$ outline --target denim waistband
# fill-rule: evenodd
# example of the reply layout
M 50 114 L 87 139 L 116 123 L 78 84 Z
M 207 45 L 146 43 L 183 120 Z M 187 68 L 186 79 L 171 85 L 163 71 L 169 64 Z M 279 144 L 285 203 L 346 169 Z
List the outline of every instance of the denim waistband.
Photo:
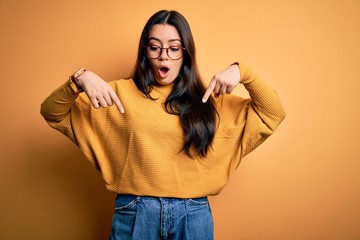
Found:
M 117 194 L 116 199 L 118 199 L 120 198 L 124 200 L 125 199 L 130 200 L 128 201 L 136 200 L 140 201 L 141 199 L 148 200 L 161 200 L 178 201 L 183 201 L 191 199 L 193 200 L 200 201 L 208 201 L 208 197 L 189 198 L 182 198 L 166 197 L 162 197 L 144 196 L 140 196 L 128 194 Z

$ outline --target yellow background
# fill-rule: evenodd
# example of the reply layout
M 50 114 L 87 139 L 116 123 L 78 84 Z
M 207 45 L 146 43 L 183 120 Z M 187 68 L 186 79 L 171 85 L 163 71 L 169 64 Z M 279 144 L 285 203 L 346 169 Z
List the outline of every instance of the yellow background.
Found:
M 214 215 L 216 240 L 301 240 L 308 239 L 345 240 L 360 239 L 360 159 L 359 146 L 360 126 L 359 88 L 360 28 L 360 2 L 355 0 L 276 0 L 170 1 L 72 0 L 54 1 L 28 0 L 0 0 L 0 95 L 1 101 L 0 148 L 0 239 L 9 240 L 21 239 L 84 240 L 107 239 L 110 228 L 114 195 L 105 190 L 101 177 L 72 143 L 59 133 L 48 127 L 39 112 L 41 102 L 55 88 L 67 80 L 68 75 L 81 66 L 93 70 L 106 80 L 110 80 L 128 76 L 134 64 L 138 39 L 146 20 L 159 9 L 177 9 L 190 21 L 197 47 L 199 67 L 202 75 L 207 81 L 218 71 L 235 61 L 244 62 L 277 90 L 287 111 L 287 117 L 273 136 L 244 160 L 229 184 L 219 196 L 210 198 Z M 247 94 L 240 87 L 238 94 Z

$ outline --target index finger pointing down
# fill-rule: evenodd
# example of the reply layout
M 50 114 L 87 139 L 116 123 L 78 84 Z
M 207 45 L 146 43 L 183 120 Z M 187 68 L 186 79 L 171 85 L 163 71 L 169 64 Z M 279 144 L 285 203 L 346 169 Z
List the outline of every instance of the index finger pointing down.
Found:
M 208 99 L 213 91 L 216 85 L 216 82 L 212 80 L 209 85 L 202 99 L 202 102 L 205 103 Z
M 120 100 L 116 94 L 115 92 L 111 91 L 110 94 L 110 96 L 113 101 L 121 113 L 124 113 L 125 111 L 123 106 Z

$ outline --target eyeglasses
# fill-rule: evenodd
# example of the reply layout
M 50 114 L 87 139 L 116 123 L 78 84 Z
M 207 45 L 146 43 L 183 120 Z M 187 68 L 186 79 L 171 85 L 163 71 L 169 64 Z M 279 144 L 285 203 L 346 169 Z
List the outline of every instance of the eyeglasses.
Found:
M 172 46 L 167 48 L 163 48 L 159 46 L 155 45 L 147 45 L 149 46 L 145 46 L 145 51 L 148 58 L 153 59 L 157 59 L 161 56 L 162 52 L 162 50 L 166 50 L 166 52 L 169 58 L 173 60 L 178 60 L 183 57 L 183 53 L 186 49 L 180 46 Z

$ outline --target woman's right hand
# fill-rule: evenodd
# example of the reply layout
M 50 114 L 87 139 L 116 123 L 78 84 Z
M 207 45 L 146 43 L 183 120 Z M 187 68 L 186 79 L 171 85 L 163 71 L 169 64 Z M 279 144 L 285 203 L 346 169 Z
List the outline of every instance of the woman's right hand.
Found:
M 105 81 L 93 72 L 87 70 L 87 71 L 83 72 L 78 78 L 77 76 L 77 81 L 78 85 L 82 88 L 89 98 L 94 108 L 105 107 L 112 106 L 114 102 L 121 113 L 125 113 L 124 108 L 119 98 L 111 86 Z

